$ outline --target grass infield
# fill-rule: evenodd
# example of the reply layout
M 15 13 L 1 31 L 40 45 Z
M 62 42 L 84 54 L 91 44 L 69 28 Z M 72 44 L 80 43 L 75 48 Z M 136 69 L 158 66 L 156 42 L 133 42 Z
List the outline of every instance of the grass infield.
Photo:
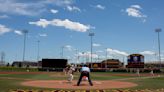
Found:
M 59 72 L 0 72 L 0 92 L 164 92 L 164 79 L 163 75 L 156 77 L 150 77 L 149 74 L 141 74 L 141 77 L 139 77 L 134 73 L 120 73 L 102 72 L 92 72 L 91 75 L 92 80 L 115 80 L 131 82 L 138 84 L 138 86 L 130 88 L 115 89 L 95 90 L 84 90 L 86 89 L 79 90 L 65 89 L 67 90 L 62 89 L 46 88 L 33 87 L 25 86 L 20 85 L 20 83 L 28 80 L 66 80 L 67 78 L 68 77 L 63 74 L 65 73 Z M 77 80 L 80 74 L 79 73 L 75 73 L 74 76 L 75 78 L 73 79 Z M 145 76 L 142 76 L 143 75 Z

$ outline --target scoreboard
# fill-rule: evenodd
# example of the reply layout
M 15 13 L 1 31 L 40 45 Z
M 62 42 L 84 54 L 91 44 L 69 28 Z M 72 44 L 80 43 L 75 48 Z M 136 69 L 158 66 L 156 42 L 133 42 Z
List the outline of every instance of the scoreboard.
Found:
M 144 68 L 144 56 L 140 54 L 132 54 L 128 56 L 128 60 L 127 61 L 128 63 L 127 68 Z

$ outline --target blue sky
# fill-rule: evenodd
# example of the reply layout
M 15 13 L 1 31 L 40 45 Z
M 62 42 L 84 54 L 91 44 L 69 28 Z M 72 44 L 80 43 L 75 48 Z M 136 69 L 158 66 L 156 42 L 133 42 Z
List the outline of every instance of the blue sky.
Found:
M 110 0 L 0 0 L 0 52 L 5 52 L 5 58 L 6 62 L 12 62 L 16 60 L 22 60 L 23 55 L 23 41 L 24 37 L 22 31 L 24 29 L 28 30 L 26 45 L 25 60 L 29 60 L 36 61 L 37 59 L 38 45 L 37 41 L 40 41 L 39 45 L 40 47 L 39 54 L 40 58 L 61 58 L 62 47 L 64 47 L 63 52 L 63 57 L 70 59 L 70 62 L 77 62 L 77 56 L 79 56 L 79 62 L 84 62 L 84 58 L 91 56 L 90 51 L 90 37 L 88 36 L 89 32 L 94 32 L 95 34 L 93 37 L 93 56 L 94 60 L 101 60 L 106 58 L 106 51 L 108 58 L 115 58 L 126 61 L 126 56 L 130 54 L 136 53 L 140 53 L 145 55 L 145 61 L 152 61 L 157 60 L 158 52 L 158 45 L 157 34 L 154 29 L 161 28 L 163 32 L 160 32 L 161 48 L 161 57 L 164 61 L 164 46 L 163 42 L 164 38 L 164 31 L 163 33 L 164 25 L 164 11 L 163 0 Z

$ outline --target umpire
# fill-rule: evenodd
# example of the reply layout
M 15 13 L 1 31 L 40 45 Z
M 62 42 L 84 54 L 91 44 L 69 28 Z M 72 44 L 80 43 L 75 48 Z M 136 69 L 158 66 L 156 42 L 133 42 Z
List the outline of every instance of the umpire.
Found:
M 88 81 L 91 86 L 93 86 L 92 82 L 90 78 L 90 70 L 88 66 L 87 65 L 83 65 L 83 67 L 81 69 L 81 74 L 79 79 L 77 83 L 77 85 L 78 87 L 83 77 L 84 76 L 88 77 Z

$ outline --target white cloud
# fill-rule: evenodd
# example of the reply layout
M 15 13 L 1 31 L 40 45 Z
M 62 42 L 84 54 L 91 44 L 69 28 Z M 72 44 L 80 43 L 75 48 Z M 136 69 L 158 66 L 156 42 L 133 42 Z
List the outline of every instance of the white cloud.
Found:
M 19 35 L 23 35 L 22 31 L 16 30 L 13 32 Z
M 53 9 L 49 10 L 52 11 L 50 12 L 54 14 L 58 13 L 58 10 Z
M 161 56 L 161 60 L 164 61 L 164 53 L 162 53 Z
M 126 52 L 121 51 L 109 48 L 107 48 L 107 52 L 111 53 L 112 54 L 116 54 L 126 56 L 130 55 Z
M 63 47 L 70 51 L 72 51 L 73 47 L 70 45 L 66 45 Z
M 147 55 L 155 55 L 156 53 L 152 51 L 142 51 L 144 52 L 140 52 L 140 54 Z
M 67 6 L 66 8 L 67 10 L 73 12 L 71 11 L 76 11 L 81 12 L 80 8 L 79 8 L 75 6 Z
M 161 60 L 164 61 L 164 58 L 162 56 Z
M 102 44 L 93 43 L 93 46 L 96 47 L 100 47 L 101 45 Z
M 2 35 L 9 32 L 13 32 L 19 35 L 22 35 L 22 31 L 16 30 L 14 30 L 10 28 L 8 28 L 4 25 L 0 24 L 0 35 Z
M 41 34 L 38 35 L 42 37 L 47 37 L 47 34 L 45 33 Z
M 70 45 L 66 45 L 63 47 L 68 48 L 72 48 L 72 46 Z
M 57 6 L 62 8 L 66 8 L 68 11 L 69 9 L 67 9 L 67 5 L 68 6 L 72 6 L 74 4 L 74 0 L 40 0 L 39 4 L 42 5 L 47 6 L 48 5 Z M 74 6 L 69 8 L 72 8 L 70 10 L 75 11 L 79 11 L 80 9 L 77 7 Z
M 73 31 L 85 32 L 90 29 L 90 26 L 89 25 L 85 25 L 78 22 L 74 22 L 69 20 L 69 19 L 62 20 L 58 19 L 54 19 L 51 23 L 53 24 L 51 25 L 65 27 L 66 29 L 75 30 Z
M 43 6 L 36 3 L 21 3 L 15 0 L 0 0 L 0 12 L 3 13 L 13 14 L 26 15 L 30 15 L 31 16 L 36 15 L 44 11 L 44 10 Z
M 12 31 L 9 27 L 8 29 L 5 25 L 1 25 L 0 23 L 0 35 L 7 33 L 11 31 Z
M 92 53 L 92 57 L 94 58 L 98 58 L 98 55 L 94 53 Z M 91 57 L 91 53 L 89 56 Z
M 48 4 L 55 5 L 63 7 L 70 5 L 72 5 L 74 3 L 73 0 L 43 0 L 39 3 L 46 4 Z
M 126 9 L 126 13 L 128 13 L 128 16 L 139 18 L 146 18 L 147 16 L 143 14 L 142 14 L 140 10 L 143 9 L 138 5 L 131 5 L 130 7 Z
M 105 9 L 105 6 L 103 6 L 99 4 L 95 6 L 95 8 L 103 10 Z
M 131 5 L 132 8 L 141 9 L 142 9 L 140 5 Z
M 46 27 L 51 23 L 45 19 L 40 19 L 39 21 L 35 22 L 29 22 L 29 24 L 31 24 L 43 27 L 44 29 Z
M 137 17 L 142 17 L 141 12 L 139 10 L 132 8 L 127 8 L 126 11 L 128 14 L 128 16 Z
M 26 0 L 28 1 L 22 0 L 0 0 L 0 13 L 12 14 L 19 15 L 33 16 L 38 15 L 48 10 L 47 9 L 46 7 L 50 5 L 52 6 L 56 6 L 64 8 L 68 6 L 70 6 L 74 4 L 74 1 L 72 0 Z M 72 9 L 76 8 L 74 9 L 77 10 L 79 9 L 75 9 L 78 7 L 75 7 Z
M 97 53 L 103 53 L 105 51 L 99 50 L 97 51 L 95 52 Z
M 6 15 L 0 15 L 0 19 L 5 19 L 10 17 Z
M 91 57 L 91 52 L 79 52 L 78 56 L 83 57 Z M 92 58 L 98 58 L 98 55 L 94 53 L 92 53 Z
M 58 6 L 63 8 L 71 12 L 75 11 L 76 12 L 81 12 L 81 9 L 79 7 L 72 5 L 74 4 L 74 0 L 42 0 L 42 3 L 45 4 L 49 4 Z
M 91 30 L 91 26 L 89 25 L 85 25 L 78 22 L 75 22 L 71 21 L 68 19 L 63 20 L 59 19 L 54 19 L 50 21 L 49 21 L 45 19 L 40 19 L 39 21 L 35 22 L 29 22 L 29 24 L 32 24 L 43 27 L 44 28 L 48 26 L 49 25 L 54 26 L 63 27 L 70 30 L 81 32 L 85 32 L 89 30 L 90 28 Z
M 45 4 L 49 4 L 61 7 L 71 12 L 74 11 L 81 12 L 81 9 L 76 6 L 72 5 L 74 4 L 74 0 L 43 0 L 42 3 Z

